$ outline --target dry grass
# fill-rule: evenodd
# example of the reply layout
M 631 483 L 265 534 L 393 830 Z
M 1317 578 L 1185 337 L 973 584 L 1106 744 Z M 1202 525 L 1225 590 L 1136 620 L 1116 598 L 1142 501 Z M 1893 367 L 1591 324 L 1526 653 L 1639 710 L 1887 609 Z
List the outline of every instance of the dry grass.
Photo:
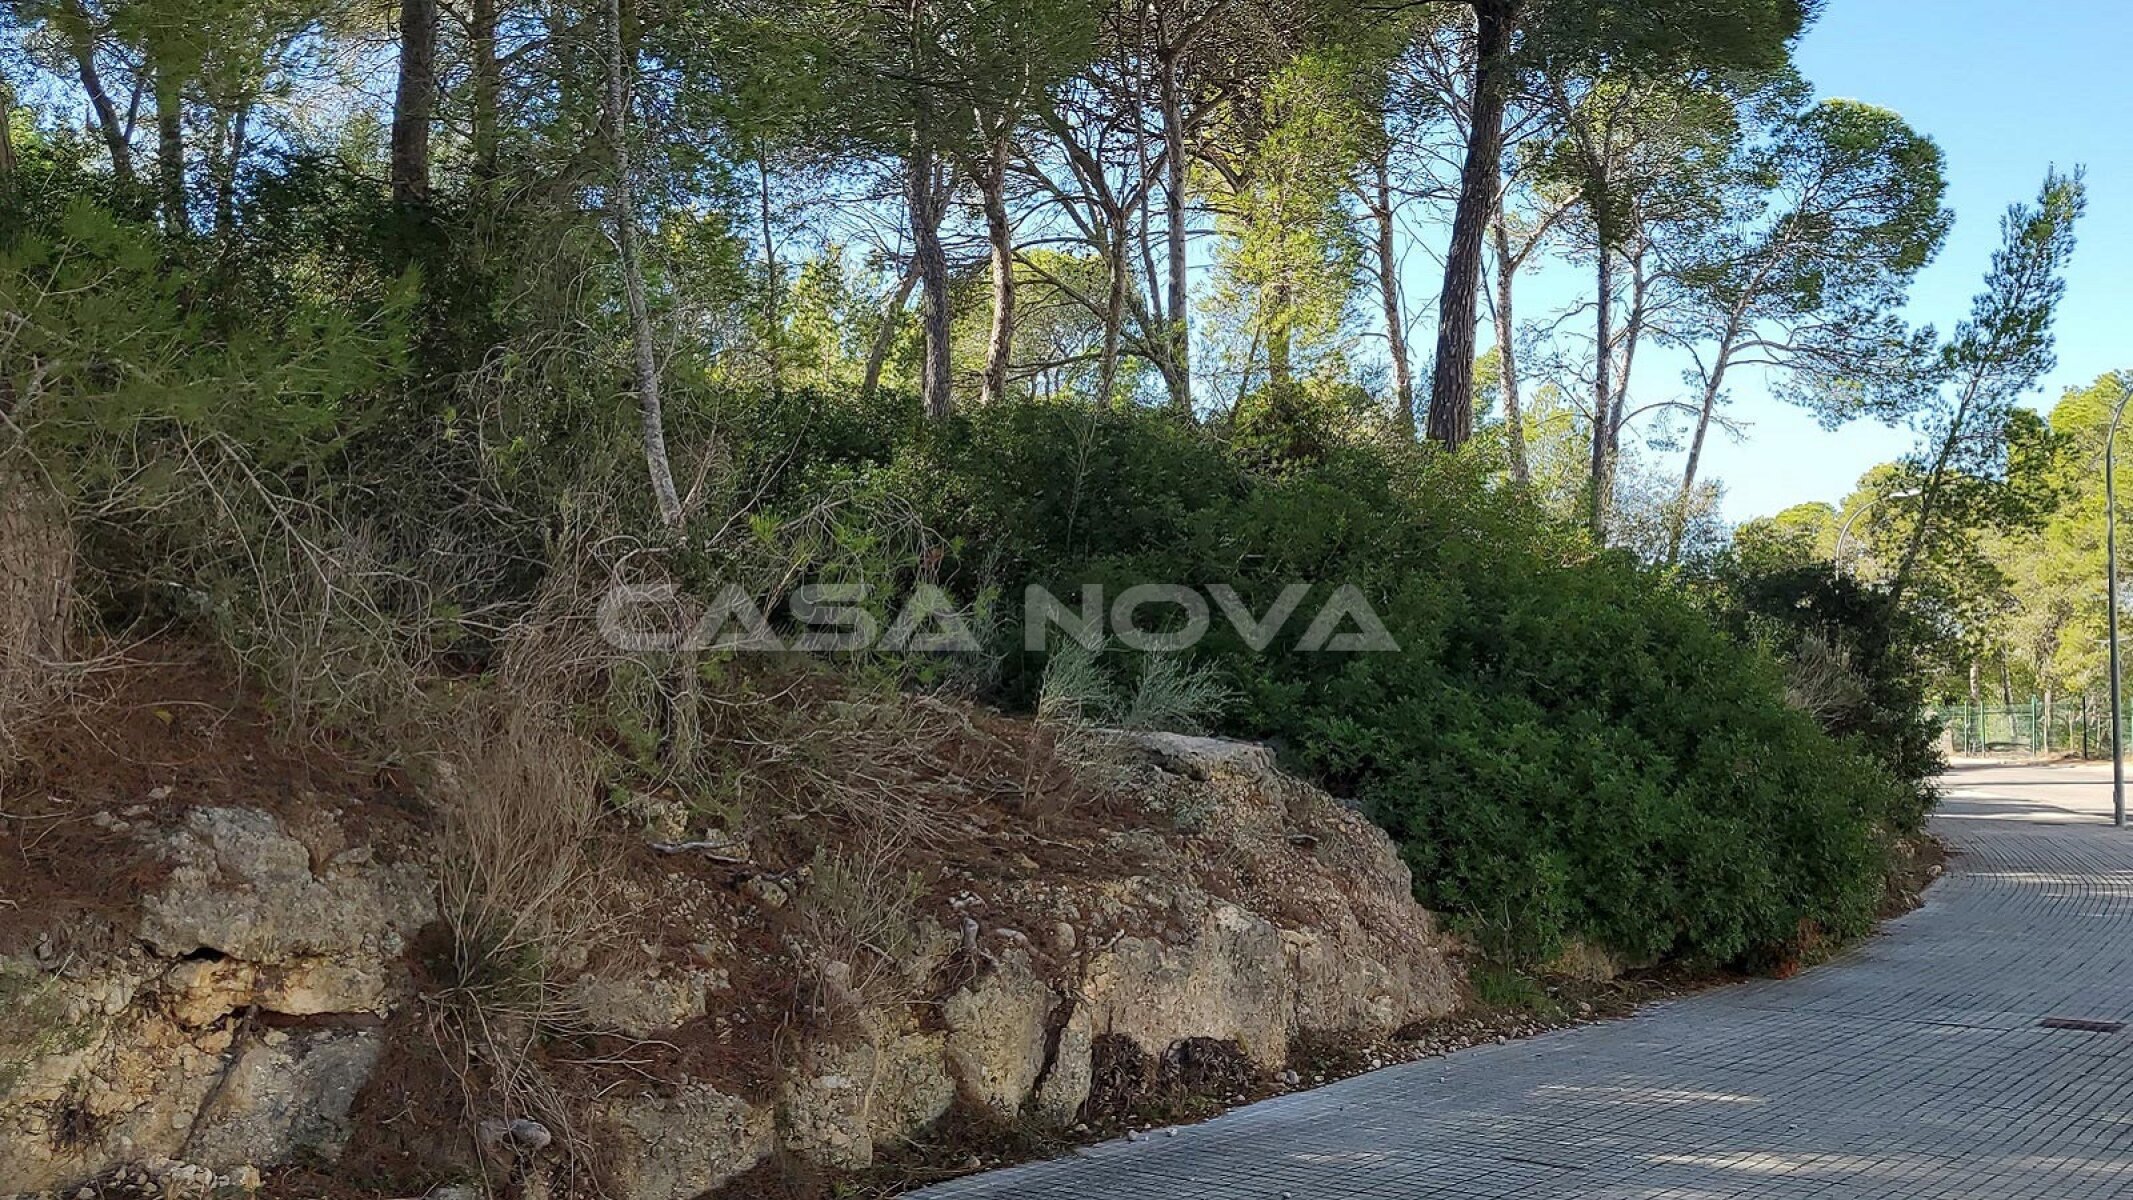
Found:
M 905 861 L 904 848 L 890 840 L 874 839 L 853 847 L 819 851 L 808 872 L 807 884 L 794 905 L 795 923 L 817 966 L 815 1007 L 837 1019 L 865 1011 L 892 1012 L 916 1000 L 925 981 L 911 978 L 908 970 L 919 958 L 926 938 L 918 907 L 927 885 L 923 873 L 899 864 Z
M 76 541 L 65 508 L 27 460 L 0 458 L 0 767 L 10 759 L 16 730 L 62 692 L 68 672 L 75 604 Z
M 219 640 L 268 693 L 290 733 L 311 738 L 368 739 L 387 759 L 422 707 L 421 681 L 444 606 L 439 597 L 453 592 L 395 563 L 394 554 L 362 519 L 300 498 L 258 470 L 248 451 L 224 438 L 183 439 L 172 453 L 200 510 L 160 514 L 167 520 L 197 519 L 228 536 L 207 538 L 185 548 L 173 573 L 193 581 L 216 623 Z
M 429 1028 L 444 1061 L 471 1064 L 461 1077 L 468 1112 L 487 1120 L 533 1119 L 551 1133 L 564 1169 L 584 1188 L 595 1178 L 590 1143 L 576 1128 L 574 1104 L 539 1065 L 543 1039 L 584 1019 L 565 999 L 562 983 L 614 934 L 613 917 L 602 904 L 615 863 L 597 850 L 603 756 L 554 708 L 506 694 L 475 692 L 438 728 L 439 744 L 430 756 L 433 800 L 440 812 L 439 894 L 449 939 L 439 987 L 430 997 Z M 507 1174 L 529 1168 L 504 1149 L 485 1149 Z
M 1790 705 L 1822 723 L 1858 707 L 1866 701 L 1865 685 L 1853 668 L 1848 651 L 1820 634 L 1811 631 L 1802 635 L 1786 667 L 1786 698 Z
M 600 755 L 558 715 L 540 707 L 477 692 L 443 728 L 447 741 L 434 757 L 434 799 L 442 814 L 442 900 L 445 917 L 454 934 L 456 980 L 471 986 L 503 985 L 530 978 L 536 981 L 556 962 L 581 961 L 595 940 L 599 862 L 588 852 L 599 813 Z

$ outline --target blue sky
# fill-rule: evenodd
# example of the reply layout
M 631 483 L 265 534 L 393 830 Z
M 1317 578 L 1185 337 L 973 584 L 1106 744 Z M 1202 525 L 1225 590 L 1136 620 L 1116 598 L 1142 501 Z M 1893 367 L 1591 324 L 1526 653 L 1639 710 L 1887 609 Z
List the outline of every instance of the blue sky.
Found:
M 1894 109 L 1944 148 L 1957 225 L 1940 257 L 1921 277 L 1913 298 L 1912 318 L 1947 328 L 1965 314 L 1998 240 L 1998 219 L 2008 204 L 2033 197 L 2048 166 L 2087 166 L 2090 204 L 2058 324 L 2059 367 L 2031 403 L 2047 409 L 2064 388 L 2133 364 L 2133 80 L 2126 55 L 2133 46 L 2133 1 L 2067 0 L 2054 4 L 1977 0 L 1832 0 L 1800 48 L 1801 69 L 1824 95 L 1853 98 Z M 1806 501 L 1839 499 L 1866 468 L 1900 454 L 1911 442 L 1905 432 L 1864 424 L 1823 432 L 1806 414 L 1758 395 L 1741 394 L 1733 412 L 1753 425 L 1744 442 L 1718 445 L 1707 457 L 1727 488 L 1725 515 L 1734 522 Z

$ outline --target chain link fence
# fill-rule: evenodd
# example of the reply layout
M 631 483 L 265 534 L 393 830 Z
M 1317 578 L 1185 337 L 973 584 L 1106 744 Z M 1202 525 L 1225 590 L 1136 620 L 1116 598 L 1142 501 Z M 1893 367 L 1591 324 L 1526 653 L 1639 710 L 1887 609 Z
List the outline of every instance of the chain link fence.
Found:
M 1971 756 L 2018 755 L 2028 756 L 2063 755 L 2085 758 L 2109 757 L 2111 745 L 2108 706 L 2099 698 L 2077 697 L 2070 701 L 2033 698 L 2026 704 L 1945 706 L 1936 711 L 1946 730 L 1947 746 L 1953 754 Z M 2133 721 L 2127 721 L 2128 746 L 2133 746 Z

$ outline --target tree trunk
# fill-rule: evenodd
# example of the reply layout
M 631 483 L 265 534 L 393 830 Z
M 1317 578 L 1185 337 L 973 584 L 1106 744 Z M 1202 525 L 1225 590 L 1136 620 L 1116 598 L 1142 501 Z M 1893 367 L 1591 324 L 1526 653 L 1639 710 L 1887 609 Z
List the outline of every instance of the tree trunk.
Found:
M 390 148 L 390 182 L 395 199 L 403 204 L 423 200 L 429 196 L 430 128 L 437 92 L 436 55 L 438 13 L 437 0 L 401 0 L 398 23 L 400 50 Z
M 1907 592 L 1913 574 L 1925 548 L 1930 522 L 1935 514 L 1941 486 L 1962 434 L 1974 391 L 1970 389 L 1958 405 L 1931 468 L 1921 489 L 1917 519 L 1889 588 L 1889 602 L 1892 609 L 1899 608 Z
M 76 63 L 81 84 L 97 120 L 99 130 L 112 161 L 114 176 L 122 191 L 131 190 L 136 178 L 126 131 L 106 90 L 95 62 L 95 47 L 89 16 L 77 1 L 70 8 L 70 48 Z
M 1473 371 L 1485 230 L 1498 205 L 1501 187 L 1503 124 L 1512 82 L 1512 69 L 1508 56 L 1521 0 L 1474 0 L 1478 24 L 1476 61 L 1468 143 L 1445 267 L 1427 436 L 1453 450 L 1470 440 L 1473 432 Z
M 1611 450 L 1619 451 L 1620 434 L 1629 414 L 1628 399 L 1638 350 L 1648 322 L 1651 278 L 1645 269 L 1647 247 L 1640 246 L 1627 260 L 1631 268 L 1629 307 L 1621 338 L 1623 350 L 1620 367 L 1614 381 L 1613 425 L 1610 431 Z
M 1518 263 L 1511 253 L 1507 230 L 1500 205 L 1491 226 L 1495 244 L 1496 274 L 1493 310 L 1494 330 L 1498 347 L 1505 426 L 1510 457 L 1510 470 L 1514 483 L 1523 486 L 1531 482 L 1515 343 L 1514 282 Z
M 16 169 L 16 155 L 12 135 L 12 113 L 15 109 L 13 88 L 4 77 L 0 77 L 0 188 L 11 182 Z
M 1164 54 L 1159 61 L 1159 97 L 1165 146 L 1167 302 L 1168 329 L 1165 349 L 1170 361 L 1165 373 L 1172 408 L 1187 415 L 1191 412 L 1190 359 L 1187 259 L 1187 185 L 1185 119 L 1178 77 L 1179 66 L 1173 54 Z
M 247 148 L 251 101 L 247 100 L 240 103 L 232 119 L 227 139 L 226 156 L 220 165 L 216 186 L 215 232 L 218 239 L 226 238 L 234 231 L 237 184 L 242 160 Z
M 498 174 L 500 152 L 499 131 L 499 109 L 501 90 L 501 67 L 498 57 L 498 0 L 471 0 L 469 33 L 471 62 L 472 128 L 470 143 L 473 175 L 485 197 Z
M 775 238 L 770 168 L 767 159 L 767 149 L 759 140 L 757 158 L 759 181 L 759 221 L 765 268 L 764 319 L 764 338 L 773 391 L 783 391 L 783 361 L 782 354 L 783 328 L 780 308 L 781 270 Z
M 1287 284 L 1273 287 L 1273 320 L 1268 323 L 1265 333 L 1269 385 L 1277 394 L 1287 392 L 1293 381 L 1291 348 L 1292 344 Z
M 1597 277 L 1595 381 L 1592 418 L 1591 479 L 1589 527 L 1595 539 L 1604 543 L 1612 488 L 1613 452 L 1612 321 L 1613 255 L 1603 244 L 1598 254 Z
M 1666 561 L 1670 565 L 1677 562 L 1684 537 L 1688 508 L 1699 471 L 1701 458 L 1729 364 L 1733 345 L 1738 333 L 1740 317 L 1737 313 L 1730 321 L 1715 351 L 1713 368 L 1705 382 L 1696 426 L 1687 455 L 1682 481 L 1670 527 Z
M 924 338 L 922 389 L 926 413 L 932 419 L 943 420 L 953 414 L 950 350 L 949 273 L 940 235 L 941 206 L 936 192 L 933 152 L 921 146 L 912 153 L 907 184 L 907 206 L 922 297 L 921 310 Z
M 1008 145 L 1004 137 L 994 144 L 980 173 L 981 198 L 991 257 L 992 313 L 982 387 L 982 401 L 987 404 L 1001 403 L 1006 396 L 1013 341 L 1016 297 L 1013 254 L 1013 232 L 1005 197 Z
M 1381 151 L 1373 165 L 1375 192 L 1372 213 L 1375 223 L 1375 238 L 1381 302 L 1387 331 L 1388 350 L 1393 376 L 1397 417 L 1403 439 L 1413 441 L 1418 436 L 1412 377 L 1409 362 L 1395 239 L 1395 218 L 1387 154 Z
M 866 361 L 860 394 L 862 399 L 870 399 L 878 389 L 880 377 L 894 342 L 898 324 L 897 320 L 918 280 L 919 268 L 915 259 L 905 272 L 898 286 L 882 307 L 880 324 L 871 343 Z
M 1111 213 L 1112 223 L 1109 238 L 1110 252 L 1107 257 L 1107 290 L 1102 341 L 1099 362 L 1097 400 L 1099 404 L 1110 404 L 1115 389 L 1121 349 L 1130 270 L 1126 262 L 1126 226 L 1123 212 Z
M 165 229 L 174 237 L 190 229 L 186 190 L 181 96 L 178 81 L 168 70 L 158 67 L 154 77 L 154 99 L 157 117 L 158 147 L 156 181 Z
M 1677 494 L 1675 510 L 1671 516 L 1666 561 L 1670 566 L 1677 562 L 1685 535 L 1688 510 L 1693 494 L 1709 426 L 1712 420 L 1719 388 L 1718 377 L 1714 376 L 1705 387 L 1698 419 L 1687 454 L 1681 486 Z
M 613 145 L 615 178 L 609 195 L 632 334 L 640 416 L 641 439 L 653 495 L 663 525 L 678 528 L 684 518 L 665 439 L 659 373 L 644 280 L 638 256 L 629 137 L 628 92 L 620 0 L 606 0 L 606 97 L 610 138 Z

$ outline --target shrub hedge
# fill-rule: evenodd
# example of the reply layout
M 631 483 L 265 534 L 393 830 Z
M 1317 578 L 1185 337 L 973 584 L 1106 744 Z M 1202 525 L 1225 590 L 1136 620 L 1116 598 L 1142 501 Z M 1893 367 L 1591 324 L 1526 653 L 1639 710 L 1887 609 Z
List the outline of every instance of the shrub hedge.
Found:
M 1272 646 L 1254 652 L 1220 616 L 1190 656 L 1219 672 L 1240 699 L 1217 723 L 1224 733 L 1273 742 L 1293 766 L 1356 802 L 1399 841 L 1423 902 L 1451 914 L 1494 954 L 1541 962 L 1576 938 L 1635 961 L 1774 962 L 1808 940 L 1863 931 L 1880 899 L 1889 834 L 1906 820 L 1916 794 L 1871 755 L 1833 738 L 1785 702 L 1781 666 L 1753 639 L 1728 634 L 1686 590 L 1618 553 L 1600 552 L 1474 464 L 1401 445 L 1351 439 L 1270 467 L 1263 454 L 1234 452 L 1223 433 L 1152 412 L 1019 403 L 972 412 L 942 426 L 890 418 L 822 440 L 824 459 L 791 456 L 792 503 L 828 471 L 859 479 L 919 509 L 943 546 L 937 569 L 960 593 L 1017 595 L 1034 582 L 1071 601 L 1083 582 L 1118 590 L 1139 583 L 1228 584 L 1258 614 L 1291 582 L 1313 589 Z M 1295 645 L 1322 599 L 1344 584 L 1361 590 L 1401 648 L 1395 653 L 1298 653 Z M 1016 605 L 1002 605 L 1000 694 L 1008 703 L 1032 702 L 1045 655 L 1024 653 Z M 1126 678 L 1134 653 L 1114 643 L 1103 656 Z

